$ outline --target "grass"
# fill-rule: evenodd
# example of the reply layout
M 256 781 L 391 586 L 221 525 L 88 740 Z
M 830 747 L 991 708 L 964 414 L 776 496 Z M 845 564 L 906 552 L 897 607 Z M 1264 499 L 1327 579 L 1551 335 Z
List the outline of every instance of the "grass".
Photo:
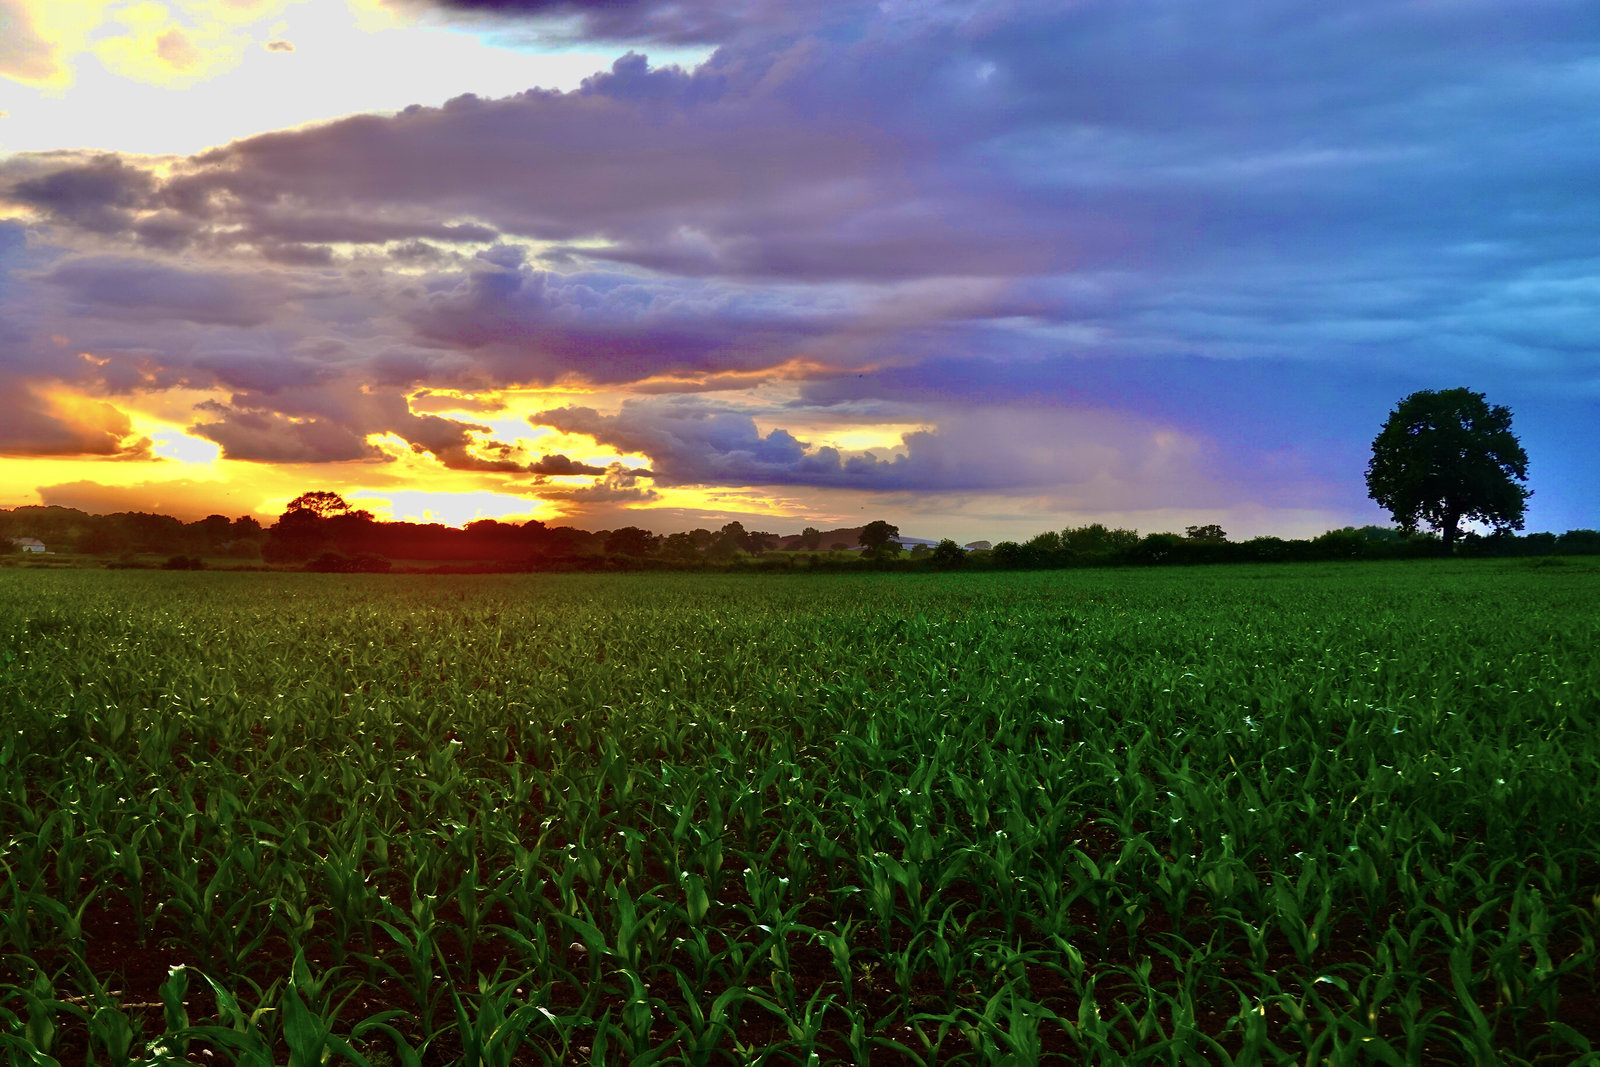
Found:
M 0 574 L 0 1040 L 13 1062 L 468 1063 L 957 1063 L 1600 1062 L 1599 932 L 1600 572 L 1582 565 L 1429 562 L 953 575 L 351 576 L 16 570 Z

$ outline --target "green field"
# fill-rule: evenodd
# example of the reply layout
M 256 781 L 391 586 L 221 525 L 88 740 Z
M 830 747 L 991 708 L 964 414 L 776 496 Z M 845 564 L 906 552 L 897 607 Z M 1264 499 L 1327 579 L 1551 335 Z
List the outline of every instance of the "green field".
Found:
M 378 576 L 0 570 L 0 1045 L 12 1062 L 467 1063 L 1165 1063 L 1600 1063 L 1600 699 L 1600 566 L 1577 559 L 932 575 Z

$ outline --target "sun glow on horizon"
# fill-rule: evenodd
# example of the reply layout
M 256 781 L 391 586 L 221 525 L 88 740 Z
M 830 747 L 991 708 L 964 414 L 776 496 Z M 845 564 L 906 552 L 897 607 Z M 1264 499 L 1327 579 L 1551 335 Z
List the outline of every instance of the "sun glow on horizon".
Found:
M 549 520 L 555 509 L 538 498 L 518 497 L 487 490 L 459 492 L 428 490 L 389 490 L 385 491 L 358 491 L 345 498 L 352 507 L 371 511 L 378 519 L 462 527 L 473 521 L 484 519 L 521 522 L 531 519 Z

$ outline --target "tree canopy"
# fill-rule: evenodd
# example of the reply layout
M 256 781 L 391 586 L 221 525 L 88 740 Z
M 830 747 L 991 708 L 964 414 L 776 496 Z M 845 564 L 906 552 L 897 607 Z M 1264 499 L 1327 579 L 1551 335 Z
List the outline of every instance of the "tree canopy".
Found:
M 894 539 L 900 536 L 898 527 L 883 520 L 876 520 L 866 524 L 858 536 L 858 541 L 866 550 L 866 554 L 871 558 L 880 558 L 898 552 L 900 546 Z
M 326 490 L 317 490 L 303 493 L 288 504 L 285 511 L 285 515 L 302 512 L 307 512 L 319 518 L 323 518 L 350 511 L 350 506 L 339 493 Z
M 1484 394 L 1458 388 L 1439 391 L 1425 390 L 1408 395 L 1393 409 L 1372 445 L 1372 458 L 1365 475 L 1370 497 L 1390 512 L 1403 531 L 1413 533 L 1423 524 L 1438 532 L 1447 546 L 1458 538 L 1462 521 L 1479 521 L 1500 530 L 1522 530 L 1526 501 L 1532 492 L 1519 483 L 1527 480 L 1527 457 L 1511 427 L 1511 412 L 1506 406 L 1487 404 Z

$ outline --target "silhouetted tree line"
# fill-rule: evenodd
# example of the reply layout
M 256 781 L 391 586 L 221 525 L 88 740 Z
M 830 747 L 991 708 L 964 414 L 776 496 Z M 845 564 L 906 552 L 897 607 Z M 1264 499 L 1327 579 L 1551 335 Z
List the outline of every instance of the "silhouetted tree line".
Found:
M 992 566 L 1008 569 L 1095 566 L 1401 559 L 1450 555 L 1478 557 L 1600 554 L 1600 530 L 1573 530 L 1561 535 L 1545 533 L 1520 536 L 1505 530 L 1484 536 L 1469 533 L 1459 538 L 1453 547 L 1431 534 L 1404 536 L 1395 529 L 1377 526 L 1345 527 L 1308 539 L 1286 539 L 1267 536 L 1234 542 L 1218 526 L 1189 527 L 1185 535 L 1154 533 L 1141 536 L 1133 530 L 1112 530 L 1095 525 L 1039 534 L 1025 543 L 1000 542 L 988 553 Z
M 897 527 L 879 520 L 852 531 L 837 531 L 824 552 L 824 534 L 812 527 L 790 536 L 747 530 L 740 522 L 663 535 L 632 526 L 594 532 L 532 520 L 521 524 L 479 519 L 463 528 L 405 522 L 381 522 L 328 491 L 302 494 L 267 528 L 249 515 L 232 519 L 216 514 L 189 524 L 169 516 L 131 512 L 95 516 L 73 508 L 28 506 L 0 512 L 0 551 L 12 548 L 7 537 L 35 537 L 55 552 L 108 556 L 110 565 L 136 565 L 135 556 L 163 556 L 168 569 L 200 569 L 204 558 L 231 558 L 331 572 L 382 572 L 396 560 L 454 571 L 668 569 L 735 566 L 744 569 L 860 570 L 863 566 L 890 569 L 1003 569 L 1413 558 L 1448 554 L 1476 557 L 1600 554 L 1600 530 L 1518 535 L 1505 529 L 1486 536 L 1463 534 L 1452 547 L 1433 534 L 1405 536 L 1393 528 L 1373 526 L 1333 530 L 1311 539 L 1258 538 L 1232 542 L 1218 525 L 1190 526 L 1184 534 L 1146 534 L 1094 524 L 1041 533 L 1023 542 L 1003 541 L 986 550 L 968 551 L 951 540 L 902 552 Z
M 426 561 L 557 561 L 597 552 L 597 535 L 569 527 L 550 528 L 537 520 L 515 525 L 486 519 L 474 522 L 462 529 L 436 524 L 378 521 L 367 511 L 352 508 L 334 493 L 307 493 L 297 498 L 268 530 L 260 555 L 268 563 L 314 562 L 320 570 L 381 570 L 371 561 L 399 559 Z
M 268 530 L 261 557 L 268 563 L 304 562 L 310 569 L 333 571 L 382 570 L 381 560 L 444 561 L 471 569 L 593 569 L 622 566 L 668 568 L 709 561 L 728 562 L 743 556 L 757 556 L 777 548 L 782 539 L 774 533 L 746 530 L 741 522 L 730 522 L 717 531 L 700 529 L 663 536 L 634 526 L 593 532 L 566 526 L 551 527 L 537 520 L 511 524 L 490 519 L 477 520 L 460 529 L 432 524 L 376 521 L 370 513 L 352 508 L 335 493 L 311 492 L 295 499 Z
M 15 537 L 39 538 L 51 551 L 113 556 L 124 554 L 164 554 L 170 556 L 232 556 L 244 559 L 255 559 L 267 536 L 260 522 L 250 515 L 232 519 L 218 514 L 187 523 L 170 516 L 138 512 L 93 515 L 74 508 L 54 506 L 23 506 L 8 511 L 0 510 L 0 540 Z

